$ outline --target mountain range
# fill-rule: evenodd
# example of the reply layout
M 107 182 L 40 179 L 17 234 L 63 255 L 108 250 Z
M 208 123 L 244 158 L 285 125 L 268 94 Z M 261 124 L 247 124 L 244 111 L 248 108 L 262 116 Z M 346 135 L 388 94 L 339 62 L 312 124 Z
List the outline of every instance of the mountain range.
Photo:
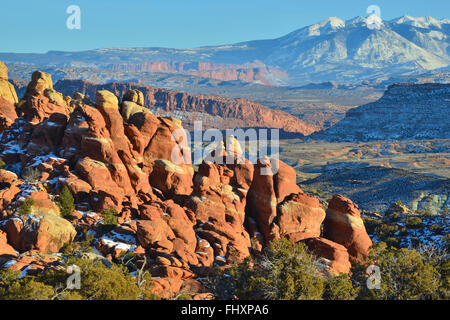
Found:
M 9 64 L 31 64 L 39 66 L 79 67 L 90 67 L 112 70 L 118 73 L 129 72 L 158 72 L 186 74 L 221 80 L 237 80 L 262 84 L 281 85 L 298 85 L 314 82 L 335 81 L 348 83 L 390 75 L 420 73 L 429 70 L 447 70 L 450 64 L 449 47 L 450 19 L 439 20 L 431 17 L 402 17 L 384 22 L 379 30 L 372 30 L 367 27 L 366 18 L 358 17 L 348 20 L 332 17 L 315 24 L 302 28 L 276 39 L 251 41 L 228 45 L 203 47 L 190 49 L 150 48 L 103 48 L 94 50 L 75 52 L 52 51 L 42 54 L 32 54 L 0 53 L 0 59 Z

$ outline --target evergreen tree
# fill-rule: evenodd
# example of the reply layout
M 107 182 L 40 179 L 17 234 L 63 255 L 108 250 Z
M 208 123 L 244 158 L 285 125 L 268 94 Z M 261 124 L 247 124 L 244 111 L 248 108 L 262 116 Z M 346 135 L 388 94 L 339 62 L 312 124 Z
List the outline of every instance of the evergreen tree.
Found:
M 71 192 L 67 186 L 64 186 L 58 198 L 58 205 L 61 211 L 61 216 L 66 217 L 70 216 L 75 208 L 74 203 L 74 199 Z
M 118 217 L 117 219 L 118 212 L 114 209 L 106 209 L 102 211 L 102 216 L 106 225 L 117 225 L 118 223 Z
M 17 211 L 17 213 L 24 215 L 28 215 L 31 214 L 32 210 L 32 206 L 33 206 L 35 202 L 33 198 L 27 198 L 22 204 Z
M 282 239 L 273 242 L 267 247 L 264 253 L 253 261 L 247 259 L 242 263 L 233 266 L 223 271 L 219 271 L 208 279 L 208 285 L 219 299 L 229 299 L 236 298 L 246 300 L 262 299 L 275 300 L 315 300 L 322 299 L 322 295 L 324 291 L 324 281 L 317 269 L 315 257 L 308 253 L 305 245 L 301 243 L 293 244 L 288 239 Z

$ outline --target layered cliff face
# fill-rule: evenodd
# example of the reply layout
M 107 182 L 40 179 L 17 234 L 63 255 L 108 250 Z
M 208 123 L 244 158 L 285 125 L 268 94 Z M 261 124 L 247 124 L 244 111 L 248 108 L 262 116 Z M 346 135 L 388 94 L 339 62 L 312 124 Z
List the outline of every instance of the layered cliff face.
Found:
M 225 165 L 204 161 L 195 173 L 190 161 L 190 153 L 185 136 L 172 139 L 174 131 L 183 127 L 177 118 L 159 117 L 145 109 L 144 93 L 136 90 L 127 91 L 121 104 L 111 91 L 100 90 L 95 93 L 95 104 L 80 93 L 74 93 L 72 97 L 64 96 L 53 88 L 51 79 L 47 73 L 35 72 L 23 100 L 12 109 L 16 114 L 15 122 L 7 125 L 0 137 L 0 156 L 6 165 L 0 172 L 0 265 L 18 270 L 42 270 L 54 267 L 54 262 L 38 260 L 31 253 L 52 253 L 86 232 L 94 235 L 93 244 L 106 259 L 117 261 L 124 252 L 133 252 L 154 278 L 156 292 L 164 297 L 171 297 L 186 283 L 202 287 L 196 279 L 207 275 L 214 266 L 225 266 L 249 256 L 252 251 L 259 251 L 271 240 L 285 237 L 294 242 L 307 241 L 312 252 L 324 258 L 329 273 L 350 272 L 350 257 L 364 258 L 371 243 L 360 220 L 356 205 L 346 198 L 336 196 L 326 213 L 317 199 L 304 193 L 295 183 L 296 175 L 293 168 L 284 163 L 262 158 L 255 166 L 244 158 L 238 141 L 229 136 L 230 142 L 214 150 L 215 156 L 234 159 Z M 75 210 L 63 218 L 54 202 L 65 186 L 75 197 Z M 107 214 L 112 208 L 119 224 L 109 231 L 98 233 L 98 226 L 104 224 Z M 172 162 L 174 152 L 187 161 L 182 164 Z M 29 205 L 27 215 L 19 212 L 24 203 Z M 321 224 L 325 220 L 328 234 L 322 235 Z M 190 294 L 195 298 L 206 297 L 197 291 Z M 275 163 L 278 171 L 273 173 L 269 164 Z M 344 228 L 347 235 L 335 236 Z M 263 168 L 268 169 L 269 175 L 262 174 Z
M 235 81 L 237 80 L 250 83 L 255 83 L 267 85 L 272 85 L 284 80 L 288 80 L 288 75 L 276 67 L 267 66 L 260 62 L 248 63 L 241 65 L 216 63 L 210 62 L 189 62 L 143 61 L 139 63 L 112 64 L 105 67 L 114 71 L 125 72 L 151 72 L 178 73 L 225 81 Z
M 162 115 L 175 115 L 182 120 L 186 129 L 192 130 L 194 121 L 202 121 L 205 128 L 227 129 L 253 127 L 276 128 L 282 129 L 287 132 L 291 132 L 309 135 L 319 129 L 315 126 L 306 123 L 293 116 L 279 110 L 274 110 L 246 99 L 233 99 L 212 95 L 195 95 L 187 93 L 155 88 L 144 84 L 118 82 L 99 85 L 80 80 L 62 80 L 55 83 L 55 88 L 66 96 L 76 92 L 84 93 L 87 97 L 94 97 L 97 90 L 109 90 L 119 97 L 123 97 L 129 89 L 137 89 L 143 93 L 145 106 L 155 114 Z
M 375 102 L 352 109 L 347 112 L 345 118 L 323 132 L 315 134 L 314 138 L 323 139 L 329 141 L 359 141 L 382 140 L 431 139 L 445 139 L 450 138 L 450 119 L 448 115 L 450 104 L 450 84 L 396 84 L 389 86 L 383 97 Z

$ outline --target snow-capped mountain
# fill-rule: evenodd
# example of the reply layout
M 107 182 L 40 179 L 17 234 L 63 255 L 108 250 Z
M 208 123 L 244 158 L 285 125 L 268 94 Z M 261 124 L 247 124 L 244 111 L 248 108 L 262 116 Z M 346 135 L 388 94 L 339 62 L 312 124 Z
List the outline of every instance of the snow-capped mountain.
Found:
M 277 39 L 251 41 L 229 45 L 188 49 L 144 48 L 117 49 L 107 48 L 73 53 L 53 51 L 43 54 L 22 54 L 0 53 L 0 59 L 8 63 L 22 62 L 40 65 L 71 66 L 75 60 L 77 64 L 106 68 L 120 64 L 127 66 L 149 61 L 166 62 L 209 62 L 222 64 L 221 68 L 258 62 L 276 68 L 264 70 L 264 76 L 274 84 L 282 82 L 293 85 L 310 82 L 336 81 L 351 82 L 388 75 L 415 73 L 438 69 L 448 68 L 450 64 L 450 50 L 449 46 L 450 20 L 446 19 L 439 20 L 431 17 L 417 17 L 404 16 L 390 21 L 383 21 L 379 29 L 368 29 L 366 18 L 358 17 L 346 21 L 336 17 L 332 17 L 318 23 L 297 30 Z M 277 79 L 280 71 L 288 74 L 289 78 Z
M 446 67 L 450 64 L 449 45 L 450 20 L 437 20 L 431 17 L 413 18 L 407 16 L 389 21 L 384 21 L 379 30 L 372 30 L 367 28 L 366 19 L 359 17 L 345 21 L 338 18 L 329 18 L 317 24 L 300 29 L 278 39 L 272 41 L 271 48 L 263 49 L 268 42 L 246 43 L 248 48 L 254 48 L 259 51 L 266 52 L 265 58 L 259 58 L 266 64 L 279 66 L 296 79 L 307 77 L 314 81 L 334 80 L 343 81 L 351 81 L 353 77 L 364 78 L 369 78 L 374 75 L 406 73 L 437 69 Z

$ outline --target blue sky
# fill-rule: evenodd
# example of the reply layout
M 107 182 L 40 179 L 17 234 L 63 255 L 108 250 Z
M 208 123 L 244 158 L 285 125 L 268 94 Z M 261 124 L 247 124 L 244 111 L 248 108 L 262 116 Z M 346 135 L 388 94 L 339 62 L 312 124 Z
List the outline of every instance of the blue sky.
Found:
M 357 16 L 365 16 L 367 6 L 374 4 L 380 6 L 382 18 L 388 20 L 404 15 L 419 16 L 429 15 L 438 18 L 450 18 L 450 1 L 440 0 L 413 1 L 399 0 L 317 0 L 313 1 L 297 0 L 163 0 L 38 0 L 0 0 L 0 52 L 45 52 L 49 50 L 77 51 L 105 47 L 162 47 L 185 48 L 233 43 L 250 40 L 275 38 L 307 25 L 313 24 L 331 16 L 347 19 Z M 66 26 L 67 15 L 66 8 L 70 5 L 78 5 L 81 9 L 81 30 L 69 30 Z

